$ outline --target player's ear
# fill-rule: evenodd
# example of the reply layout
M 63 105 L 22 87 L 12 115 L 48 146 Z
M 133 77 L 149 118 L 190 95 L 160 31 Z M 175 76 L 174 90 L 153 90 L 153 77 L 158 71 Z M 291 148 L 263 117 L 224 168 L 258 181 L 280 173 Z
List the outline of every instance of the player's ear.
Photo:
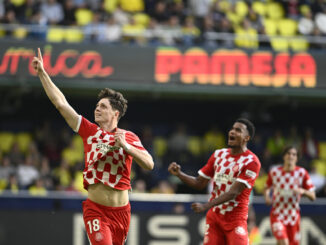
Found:
M 251 138 L 249 134 L 247 134 L 244 138 L 246 142 L 249 142 Z

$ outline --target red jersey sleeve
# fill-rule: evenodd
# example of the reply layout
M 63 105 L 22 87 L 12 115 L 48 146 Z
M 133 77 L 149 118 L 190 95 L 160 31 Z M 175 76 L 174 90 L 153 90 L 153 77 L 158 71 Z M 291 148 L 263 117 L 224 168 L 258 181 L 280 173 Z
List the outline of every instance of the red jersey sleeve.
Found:
M 135 134 L 129 131 L 127 131 L 125 135 L 126 142 L 136 148 L 140 150 L 146 150 L 143 146 L 138 136 Z
M 77 127 L 75 131 L 78 132 L 78 133 L 83 139 L 89 136 L 94 134 L 97 130 L 98 126 L 96 124 L 92 123 L 82 116 L 80 116 L 79 121 Z
M 307 171 L 305 169 L 305 173 L 303 178 L 302 187 L 303 188 L 309 191 L 314 191 L 315 189 L 315 188 Z
M 273 183 L 271 170 L 268 174 L 267 180 L 266 181 L 265 186 L 268 188 L 272 187 Z
M 210 157 L 205 166 L 201 168 L 198 172 L 199 175 L 207 179 L 210 179 L 214 177 L 214 165 L 216 158 L 217 151 L 215 151 Z
M 254 160 L 245 166 L 243 168 L 239 174 L 237 178 L 237 182 L 238 181 L 245 184 L 249 189 L 253 187 L 256 179 L 258 177 L 260 169 L 260 164 L 255 158 Z

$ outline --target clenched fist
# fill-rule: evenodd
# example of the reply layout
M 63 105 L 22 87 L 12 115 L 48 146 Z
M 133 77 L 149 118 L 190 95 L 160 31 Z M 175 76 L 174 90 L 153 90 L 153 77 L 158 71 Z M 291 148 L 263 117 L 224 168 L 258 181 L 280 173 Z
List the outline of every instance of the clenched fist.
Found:
M 177 162 L 173 162 L 169 165 L 168 170 L 172 175 L 178 176 L 179 175 L 181 170 L 181 166 L 176 163 Z

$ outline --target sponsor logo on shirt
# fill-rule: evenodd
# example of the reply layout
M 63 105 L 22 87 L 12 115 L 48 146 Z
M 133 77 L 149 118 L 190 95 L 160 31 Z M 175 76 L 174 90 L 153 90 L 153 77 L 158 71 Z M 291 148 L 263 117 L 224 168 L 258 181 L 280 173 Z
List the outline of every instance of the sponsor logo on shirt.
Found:
M 250 178 L 254 179 L 256 177 L 256 173 L 255 172 L 250 170 L 246 170 L 245 175 Z
M 96 149 L 99 149 L 99 152 L 103 154 L 107 154 L 105 153 L 112 151 L 117 150 L 120 148 L 116 146 L 111 146 L 107 144 L 100 142 L 96 145 Z
M 224 183 L 226 183 L 230 181 L 233 182 L 235 181 L 235 177 L 234 179 L 231 175 L 224 174 L 220 174 L 216 173 L 214 178 L 215 182 Z
M 275 188 L 275 191 L 277 195 L 284 196 L 284 197 L 287 196 L 292 196 L 294 195 L 294 191 L 290 189 L 287 189 Z

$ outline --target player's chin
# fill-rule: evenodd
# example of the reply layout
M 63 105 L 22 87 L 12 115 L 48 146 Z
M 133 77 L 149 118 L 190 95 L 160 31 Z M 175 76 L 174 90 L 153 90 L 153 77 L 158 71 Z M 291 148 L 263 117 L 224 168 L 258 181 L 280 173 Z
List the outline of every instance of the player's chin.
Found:
M 232 142 L 233 143 L 230 142 L 227 143 L 228 148 L 234 148 L 237 146 Z

